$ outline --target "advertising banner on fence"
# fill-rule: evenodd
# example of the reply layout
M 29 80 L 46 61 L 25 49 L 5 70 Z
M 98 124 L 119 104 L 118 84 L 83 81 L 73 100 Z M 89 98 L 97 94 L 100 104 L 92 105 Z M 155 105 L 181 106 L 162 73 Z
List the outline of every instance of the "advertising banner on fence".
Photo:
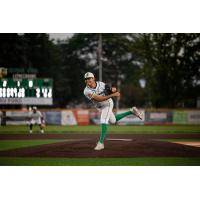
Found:
M 200 124 L 200 111 L 189 111 L 188 114 L 188 123 L 191 124 Z
M 24 125 L 28 124 L 28 118 L 29 112 L 13 111 L 14 112 L 8 111 L 6 113 L 6 124 L 9 125 Z
M 46 123 L 47 124 L 51 124 L 60 125 L 61 123 L 61 112 L 53 111 L 49 111 L 51 112 L 45 112 L 44 115 Z
M 76 112 L 75 110 L 76 118 L 78 125 L 88 125 L 89 123 L 89 111 L 87 110 L 77 110 Z
M 173 113 L 171 112 L 146 112 L 145 115 L 145 123 L 148 124 L 168 124 L 172 123 L 172 117 Z
M 61 125 L 77 125 L 77 121 L 73 112 L 69 110 L 65 110 L 67 111 L 62 111 L 61 114 Z
M 144 110 L 140 110 L 142 113 L 144 117 L 143 120 L 141 120 L 137 117 L 134 115 L 130 115 L 124 118 L 119 121 L 118 122 L 119 125 L 125 125 L 138 124 L 142 124 L 140 125 L 144 124 L 145 113 Z M 128 111 L 126 110 L 119 110 L 118 113 L 122 113 Z
M 187 112 L 183 111 L 177 111 L 173 112 L 173 124 L 187 124 L 188 122 L 187 116 Z
M 90 124 L 98 124 L 96 125 L 100 124 L 100 115 L 101 113 L 99 111 L 95 110 L 90 110 L 89 112 L 89 116 Z

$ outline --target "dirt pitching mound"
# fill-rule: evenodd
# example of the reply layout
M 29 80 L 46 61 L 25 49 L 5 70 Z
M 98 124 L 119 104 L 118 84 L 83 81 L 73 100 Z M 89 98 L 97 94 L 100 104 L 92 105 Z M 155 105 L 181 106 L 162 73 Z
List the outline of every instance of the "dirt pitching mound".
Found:
M 79 139 L 71 141 L 51 144 L 42 145 L 31 147 L 21 148 L 12 150 L 0 151 L 0 156 L 17 157 L 52 157 L 75 158 L 116 158 L 145 157 L 200 157 L 200 148 L 198 147 L 189 146 L 181 144 L 172 143 L 163 141 L 159 141 L 152 139 L 137 138 L 137 139 L 129 137 L 130 140 L 118 140 L 110 138 L 105 141 L 105 149 L 100 151 L 95 151 L 94 148 L 96 143 L 96 139 L 92 138 L 86 139 Z

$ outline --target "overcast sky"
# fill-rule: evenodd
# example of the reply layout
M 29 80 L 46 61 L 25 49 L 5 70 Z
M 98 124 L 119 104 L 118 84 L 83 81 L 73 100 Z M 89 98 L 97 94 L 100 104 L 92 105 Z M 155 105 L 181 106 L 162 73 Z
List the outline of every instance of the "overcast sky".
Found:
M 55 39 L 55 40 L 59 39 L 63 40 L 68 38 L 71 37 L 72 37 L 73 33 L 49 33 L 50 37 L 50 39 Z

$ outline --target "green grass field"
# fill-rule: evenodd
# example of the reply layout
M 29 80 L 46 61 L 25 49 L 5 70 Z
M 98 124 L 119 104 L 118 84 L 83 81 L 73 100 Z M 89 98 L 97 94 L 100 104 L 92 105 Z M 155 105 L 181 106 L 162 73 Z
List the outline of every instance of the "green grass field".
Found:
M 200 158 L 190 158 L 186 157 L 182 158 L 178 157 L 168 158 L 159 157 L 159 158 L 152 157 L 136 158 L 106 158 L 102 159 L 96 158 L 79 158 L 81 159 L 73 158 L 24 158 L 0 157 L 0 165 L 3 166 L 199 166 L 200 164 Z
M 26 158 L 0 157 L 0 165 L 12 166 L 57 166 L 109 166 L 168 166 L 179 166 L 200 165 L 200 158 L 181 158 L 183 157 L 173 158 L 169 157 L 165 158 L 161 157 L 135 158 L 86 158 L 79 159 L 63 158 Z M 200 134 L 200 126 L 196 125 L 181 125 L 177 126 L 173 125 L 174 126 L 110 126 L 108 131 L 116 134 L 124 132 L 124 133 L 133 134 L 151 133 L 155 134 L 170 133 L 168 134 L 187 133 L 195 133 Z M 12 149 L 24 147 L 34 146 L 44 144 L 57 143 L 67 141 L 67 140 L 42 139 L 38 140 L 0 140 L 0 151 L 8 149 Z M 79 132 L 86 133 L 98 133 L 100 129 L 99 126 L 47 126 L 44 133 L 73 133 L 75 134 Z M 5 126 L 0 128 L 0 134 L 28 134 L 28 126 Z M 34 131 L 38 132 L 39 128 L 38 127 L 34 127 Z
M 0 142 L 0 150 L 6 150 L 19 148 L 33 146 L 41 145 L 46 144 L 62 142 L 66 141 L 68 140 L 3 140 L 1 141 Z
M 160 126 L 150 126 L 144 125 L 146 126 L 140 125 L 137 125 L 133 126 L 109 126 L 109 127 L 108 131 L 114 133 L 119 133 L 124 132 L 132 134 L 137 133 L 160 133 L 200 133 L 200 125 L 180 125 Z M 70 132 L 73 133 L 79 132 L 92 133 L 96 133 L 100 131 L 100 127 L 98 126 L 93 125 L 89 126 L 56 126 L 50 125 L 45 128 L 45 132 L 48 133 L 66 133 Z M 27 133 L 28 131 L 28 126 L 0 126 L 0 133 Z M 40 130 L 39 129 L 38 127 L 34 127 L 35 132 L 36 131 Z

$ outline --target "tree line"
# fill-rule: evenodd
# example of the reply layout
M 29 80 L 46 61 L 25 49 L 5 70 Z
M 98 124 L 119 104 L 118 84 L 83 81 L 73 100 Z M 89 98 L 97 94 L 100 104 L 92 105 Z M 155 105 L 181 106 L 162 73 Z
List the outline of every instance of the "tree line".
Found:
M 200 34 L 177 34 L 173 33 L 161 34 L 127 34 L 102 34 L 102 47 L 103 81 L 120 87 L 121 92 L 120 107 L 127 107 L 133 105 L 144 107 L 167 107 L 171 108 L 178 107 L 195 107 L 197 99 L 200 93 Z M 38 70 L 38 77 L 49 77 L 54 79 L 54 107 L 60 107 L 73 106 L 83 103 L 87 103 L 83 95 L 84 83 L 84 73 L 90 71 L 94 73 L 98 80 L 98 72 L 99 56 L 98 42 L 99 34 L 74 34 L 70 39 L 55 41 L 49 38 L 49 34 L 26 34 L 0 34 L 0 67 L 13 68 L 34 68 Z

